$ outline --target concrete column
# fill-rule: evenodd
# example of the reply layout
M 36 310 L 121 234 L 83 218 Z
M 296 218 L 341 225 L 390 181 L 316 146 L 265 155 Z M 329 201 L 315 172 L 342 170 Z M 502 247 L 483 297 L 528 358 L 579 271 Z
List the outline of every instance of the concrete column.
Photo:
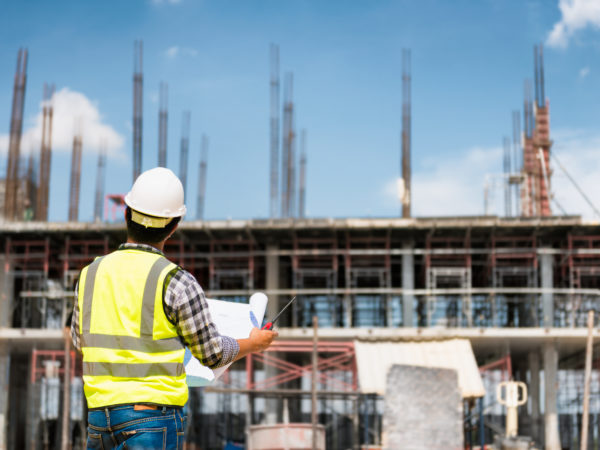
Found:
M 539 249 L 540 262 L 541 282 L 542 289 L 553 289 L 553 254 L 551 253 L 551 249 Z M 554 322 L 554 300 L 552 292 L 544 292 L 542 295 L 542 301 L 543 327 L 552 327 Z
M 266 248 L 266 291 L 279 289 L 279 280 L 280 276 L 279 265 L 279 256 L 277 252 L 279 248 L 276 244 L 268 244 Z M 273 424 L 277 423 L 277 417 L 278 403 L 276 398 L 265 398 L 265 424 Z M 269 300 L 267 308 L 266 317 L 271 318 L 275 317 L 279 310 L 279 299 L 278 295 L 268 294 Z M 265 366 L 265 376 L 269 378 L 277 375 L 277 368 L 270 366 Z
M 8 443 L 7 427 L 8 423 L 9 399 L 10 356 L 10 353 L 7 347 L 6 343 L 0 343 L 0 450 L 6 450 Z M 13 277 L 6 271 L 5 260 L 5 256 L 1 254 L 0 259 L 0 328 L 10 327 L 12 323 L 13 297 Z
M 560 450 L 560 444 L 558 422 L 557 399 L 558 371 L 558 351 L 554 342 L 544 343 L 544 358 L 545 411 L 544 417 L 545 427 L 545 450 Z
M 402 254 L 402 286 L 403 290 L 414 290 L 414 256 L 412 252 L 413 248 L 413 243 L 404 243 L 403 248 L 407 253 Z M 414 295 L 411 293 L 403 293 L 402 297 L 403 327 L 414 327 L 414 312 L 413 308 L 414 304 Z
M 530 351 L 528 357 L 529 361 L 530 381 L 528 389 L 528 395 L 531 407 L 531 430 L 533 439 L 539 443 L 540 439 L 539 427 L 540 423 L 540 375 L 540 358 L 538 350 Z
M 7 267 L 5 264 L 5 256 L 1 254 L 0 259 L 0 327 L 11 327 L 12 323 L 13 299 L 13 278 L 7 271 Z
M 8 441 L 7 429 L 8 421 L 9 389 L 10 363 L 10 354 L 4 343 L 0 347 L 0 450 L 4 450 L 7 449 Z

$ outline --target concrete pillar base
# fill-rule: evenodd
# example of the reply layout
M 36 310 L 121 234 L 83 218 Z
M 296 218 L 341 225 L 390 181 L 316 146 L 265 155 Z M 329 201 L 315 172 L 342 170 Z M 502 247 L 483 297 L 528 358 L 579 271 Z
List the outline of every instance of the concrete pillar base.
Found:
M 545 387 L 545 413 L 544 417 L 545 429 L 545 450 L 560 450 L 560 443 L 558 423 L 557 398 L 558 355 L 557 349 L 555 343 L 544 344 L 544 365 Z

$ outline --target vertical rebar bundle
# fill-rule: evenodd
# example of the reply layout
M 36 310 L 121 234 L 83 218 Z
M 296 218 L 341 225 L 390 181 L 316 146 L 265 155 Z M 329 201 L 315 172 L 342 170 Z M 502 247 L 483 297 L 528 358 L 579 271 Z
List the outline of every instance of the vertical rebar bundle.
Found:
M 78 213 L 80 189 L 81 171 L 82 141 L 81 131 L 78 129 L 75 134 L 73 140 L 70 181 L 69 207 L 68 220 L 71 221 L 78 221 Z
M 8 162 L 5 184 L 5 207 L 4 214 L 5 220 L 9 221 L 14 220 L 17 215 L 17 198 L 19 170 L 20 149 L 22 129 L 26 81 L 27 63 L 28 53 L 27 49 L 18 49 L 17 66 L 14 80 L 14 84 L 10 131 L 8 155 Z
M 403 70 L 402 79 L 403 98 L 402 111 L 402 132 L 401 136 L 402 156 L 402 165 L 401 169 L 404 186 L 402 202 L 402 217 L 407 218 L 411 216 L 411 54 L 410 49 L 402 49 L 402 66 Z
M 209 141 L 208 137 L 204 134 L 202 134 L 201 143 L 201 158 L 199 168 L 198 189 L 197 208 L 197 212 L 196 216 L 197 220 L 203 220 L 204 216 L 205 195 L 206 191 L 207 168 L 207 164 L 208 152 Z
M 513 162 L 511 173 L 516 175 L 522 170 L 519 163 L 522 159 L 521 152 L 521 133 L 520 114 L 518 110 L 514 110 L 513 113 Z M 519 190 L 520 182 L 515 182 L 513 192 L 511 195 L 514 197 L 515 213 L 517 217 L 520 213 L 520 195 Z
M 36 188 L 37 184 L 36 176 L 34 151 L 32 147 L 29 154 L 26 178 L 24 185 L 25 189 L 24 204 L 24 208 L 22 216 L 23 220 L 28 221 L 33 220 L 35 212 L 36 196 Z
M 279 124 L 280 120 L 279 115 L 279 94 L 280 90 L 279 69 L 279 47 L 275 44 L 271 44 L 270 53 L 270 67 L 271 71 L 270 84 L 270 217 L 273 218 L 277 216 L 278 203 L 279 163 Z
M 510 217 L 512 209 L 511 204 L 510 177 L 511 173 L 511 164 L 510 160 L 511 150 L 510 141 L 508 137 L 504 137 L 503 142 L 504 155 L 503 156 L 503 167 L 504 171 L 503 184 L 504 188 L 505 210 L 505 216 Z
M 94 208 L 94 222 L 101 222 L 103 219 L 102 215 L 105 180 L 106 154 L 107 152 L 106 141 L 102 140 L 100 144 L 97 167 L 96 184 Z
M 40 162 L 38 192 L 36 202 L 36 208 L 35 219 L 39 221 L 48 221 L 49 192 L 50 176 L 52 149 L 52 134 L 53 112 L 53 105 L 52 100 L 54 93 L 54 85 L 49 86 L 45 84 L 42 111 L 43 120 L 42 121 L 42 133 L 40 153 Z
M 189 151 L 189 144 L 190 122 L 190 111 L 183 111 L 182 128 L 182 133 L 180 149 L 180 161 L 179 177 L 183 186 L 185 192 L 187 184 L 188 155 Z
M 530 80 L 526 80 L 524 84 L 524 113 L 523 160 L 522 172 L 524 180 L 521 191 L 521 214 L 527 217 L 535 216 L 535 204 L 533 195 L 534 191 L 534 178 L 535 158 L 532 138 L 534 125 L 533 122 L 533 110 L 532 89 Z
M 142 71 L 143 41 L 134 41 L 134 64 L 133 87 L 133 182 L 140 175 L 142 166 L 142 131 L 143 91 L 143 75 Z
M 549 121 L 549 105 L 545 97 L 544 83 L 543 47 L 541 44 L 534 49 L 535 67 L 535 94 L 536 98 L 535 119 L 533 134 L 533 145 L 536 161 L 534 169 L 536 194 L 535 199 L 537 214 L 541 216 L 551 216 L 551 211 L 550 203 L 551 195 L 551 190 L 550 183 L 552 173 L 550 169 L 550 146 L 551 148 Z
M 294 138 L 293 101 L 293 74 L 289 72 L 285 74 L 284 85 L 283 125 L 282 154 L 282 172 L 281 183 L 282 187 L 281 192 L 282 205 L 281 216 L 285 218 L 290 217 L 293 213 L 294 179 Z
M 300 162 L 299 185 L 299 207 L 298 216 L 301 218 L 305 218 L 306 188 L 306 129 L 302 129 L 300 136 Z
M 167 83 L 161 82 L 160 85 L 160 95 L 159 114 L 158 159 L 158 167 L 167 167 L 167 142 L 168 104 L 168 87 Z

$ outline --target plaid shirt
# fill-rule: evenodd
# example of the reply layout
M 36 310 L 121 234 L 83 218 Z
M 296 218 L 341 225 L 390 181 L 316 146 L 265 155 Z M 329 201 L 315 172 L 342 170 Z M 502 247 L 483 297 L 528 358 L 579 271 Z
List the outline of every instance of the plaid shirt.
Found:
M 173 323 L 182 342 L 185 346 L 189 347 L 193 355 L 204 365 L 211 368 L 216 368 L 227 364 L 233 361 L 239 352 L 239 345 L 234 338 L 220 335 L 212 321 L 205 295 L 201 287 L 192 274 L 178 267 L 167 276 L 163 293 L 163 308 L 168 320 Z M 79 307 L 74 307 L 71 326 L 71 334 L 74 346 L 81 353 L 79 326 Z M 151 246 L 143 244 L 126 243 L 121 245 L 118 249 L 138 249 L 164 255 L 159 250 Z M 77 299 L 77 286 L 75 291 Z

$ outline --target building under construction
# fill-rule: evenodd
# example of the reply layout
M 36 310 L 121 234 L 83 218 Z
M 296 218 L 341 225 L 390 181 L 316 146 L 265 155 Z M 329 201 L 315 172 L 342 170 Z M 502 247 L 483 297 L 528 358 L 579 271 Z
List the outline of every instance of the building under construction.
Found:
M 184 221 L 164 248 L 167 257 L 194 275 L 210 297 L 244 303 L 257 290 L 269 295 L 268 318 L 272 318 L 294 295 L 298 299 L 280 321 L 280 337 L 267 352 L 252 355 L 234 364 L 214 386 L 190 389 L 188 448 L 217 449 L 249 442 L 252 425 L 320 423 L 328 449 L 375 448 L 384 444 L 385 397 L 372 381 L 383 372 L 380 362 L 407 343 L 466 342 L 473 353 L 486 394 L 461 396 L 461 441 L 470 446 L 488 444 L 505 432 L 505 411 L 496 395 L 496 387 L 504 380 L 524 381 L 530 394 L 519 415 L 519 434 L 548 449 L 579 448 L 583 421 L 585 324 L 588 311 L 600 312 L 600 236 L 596 224 L 577 217 L 551 215 L 549 105 L 543 91 L 542 47 L 535 49 L 535 103 L 526 89 L 523 133 L 518 131 L 505 166 L 507 217 L 411 218 L 411 143 L 410 50 L 403 51 L 400 218 L 305 219 L 306 135 L 300 132 L 300 168 L 295 167 L 297 158 L 292 73 L 285 76 L 283 106 L 279 102 L 279 47 L 271 46 L 270 113 L 270 218 L 258 220 Z M 116 249 L 127 238 L 124 223 L 103 223 L 101 211 L 106 163 L 106 148 L 99 154 L 94 223 L 77 222 L 83 136 L 74 135 L 68 223 L 47 222 L 52 128 L 52 87 L 45 90 L 39 170 L 31 158 L 23 164 L 20 149 L 27 50 L 19 52 L 15 85 L 7 177 L 0 186 L 0 204 L 5 218 L 0 224 L 0 438 L 0 449 L 84 448 L 87 409 L 83 395 L 81 362 L 63 331 L 73 308 L 75 286 L 81 269 L 95 258 Z M 133 133 L 133 174 L 139 174 L 142 166 L 142 41 L 135 43 Z M 600 354 L 595 348 L 589 401 L 588 448 L 600 448 Z M 159 165 L 166 165 L 167 103 L 166 84 L 161 84 Z M 197 219 L 203 219 L 208 138 L 203 136 Z M 187 156 L 189 144 L 189 112 L 184 112 L 181 152 Z M 120 194 L 105 197 L 116 207 L 123 206 Z
M 222 448 L 226 441 L 243 442 L 245 426 L 268 421 L 281 422 L 285 399 L 292 422 L 307 422 L 311 412 L 303 400 L 310 392 L 312 316 L 319 319 L 319 422 L 326 427 L 328 448 L 348 448 L 380 443 L 381 398 L 360 391 L 355 346 L 360 342 L 437 340 L 457 337 L 469 340 L 480 368 L 497 361 L 510 361 L 489 371 L 501 370 L 504 376 L 528 382 L 530 403 L 521 413 L 521 432 L 542 444 L 556 432 L 565 448 L 576 442 L 581 419 L 582 373 L 586 313 L 590 309 L 598 312 L 600 289 L 600 240 L 595 223 L 587 223 L 576 217 L 521 218 L 475 217 L 436 219 L 279 219 L 275 220 L 184 222 L 165 249 L 168 257 L 195 275 L 211 297 L 241 301 L 260 290 L 270 296 L 270 317 L 293 295 L 299 296 L 292 312 L 281 319 L 280 337 L 272 350 L 236 363 L 220 385 L 203 394 L 192 393 L 189 441 L 201 448 Z M 2 363 L 3 391 L 1 409 L 8 448 L 37 448 L 45 442 L 59 443 L 63 405 L 65 342 L 62 329 L 73 303 L 72 289 L 80 268 L 114 248 L 126 238 L 121 225 L 31 223 L 6 224 L 2 228 Z M 79 359 L 71 352 L 68 384 L 74 390 L 69 401 L 83 408 Z M 600 392 L 597 385 L 592 393 L 590 435 L 597 439 L 600 428 Z M 494 389 L 486 393 L 486 423 L 502 426 L 502 410 L 494 407 Z M 67 434 L 76 442 L 82 431 L 83 412 L 72 408 Z M 495 428 L 485 428 L 488 444 Z

